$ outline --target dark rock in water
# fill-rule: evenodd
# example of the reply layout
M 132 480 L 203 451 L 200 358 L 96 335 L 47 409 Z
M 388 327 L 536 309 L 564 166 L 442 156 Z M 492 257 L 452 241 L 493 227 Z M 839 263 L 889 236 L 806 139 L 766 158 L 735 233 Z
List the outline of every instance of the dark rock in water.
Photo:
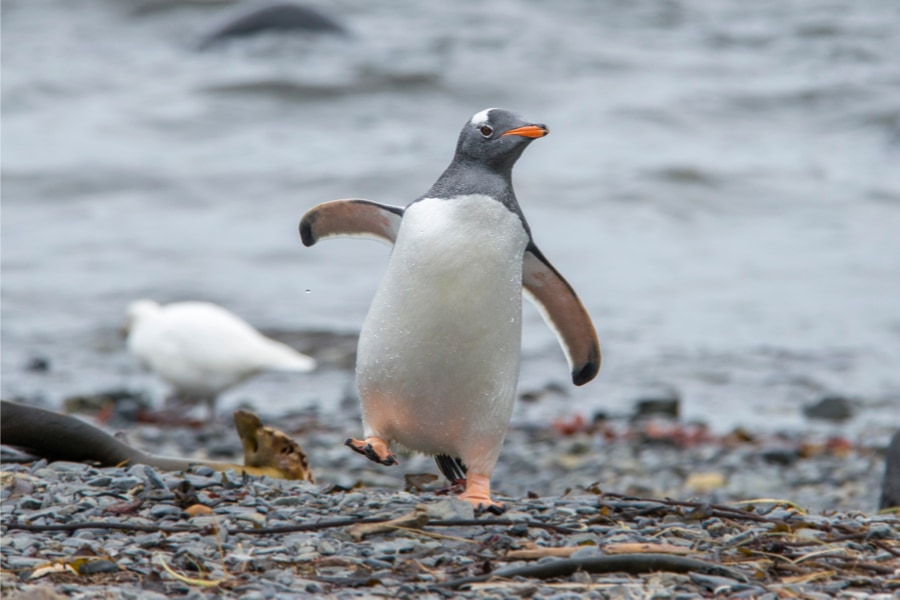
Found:
M 347 35 L 347 29 L 335 20 L 313 9 L 292 2 L 272 2 L 246 9 L 242 9 L 239 13 L 230 16 L 212 30 L 201 37 L 198 47 L 201 51 L 222 40 L 273 31 L 300 31 L 310 33 L 336 35 Z
M 680 411 L 679 407 L 680 403 L 680 398 L 676 395 L 672 396 L 655 398 L 644 398 L 634 401 L 635 409 L 631 419 L 633 421 L 654 416 L 658 416 L 668 418 L 675 420 L 679 418 Z
M 854 409 L 852 402 L 847 398 L 842 396 L 832 395 L 826 396 L 816 403 L 803 408 L 804 415 L 809 418 L 821 419 L 835 421 L 843 421 L 853 417 Z
M 894 435 L 887 449 L 885 471 L 879 508 L 884 509 L 896 506 L 900 506 L 900 429 Z
M 40 373 L 45 373 L 49 371 L 51 364 L 48 358 L 40 356 L 34 356 L 29 359 L 25 366 L 25 370 L 29 372 Z

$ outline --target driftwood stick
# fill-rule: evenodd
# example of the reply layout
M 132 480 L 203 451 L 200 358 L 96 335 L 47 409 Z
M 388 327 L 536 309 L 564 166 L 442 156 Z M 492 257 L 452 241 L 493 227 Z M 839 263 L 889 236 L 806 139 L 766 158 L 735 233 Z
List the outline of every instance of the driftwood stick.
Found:
M 578 571 L 590 573 L 600 573 L 623 572 L 631 574 L 640 574 L 659 571 L 664 571 L 681 573 L 696 572 L 732 578 L 741 581 L 747 581 L 746 576 L 741 572 L 719 565 L 691 558 L 664 554 L 627 554 L 608 556 L 595 556 L 577 559 L 573 558 L 555 560 L 537 564 L 498 570 L 486 575 L 463 578 L 439 584 L 433 586 L 453 589 L 498 578 L 522 577 L 544 579 L 567 577 Z

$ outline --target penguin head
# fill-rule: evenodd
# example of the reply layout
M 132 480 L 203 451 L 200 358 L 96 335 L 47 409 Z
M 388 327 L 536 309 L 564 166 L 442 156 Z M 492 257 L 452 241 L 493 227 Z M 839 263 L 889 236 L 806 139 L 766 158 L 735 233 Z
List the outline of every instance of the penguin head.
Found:
M 456 160 L 467 162 L 472 161 L 484 164 L 500 170 L 510 169 L 531 141 L 548 134 L 549 130 L 545 125 L 533 123 L 511 111 L 498 108 L 490 108 L 475 114 L 466 124 L 461 131 L 456 150 Z

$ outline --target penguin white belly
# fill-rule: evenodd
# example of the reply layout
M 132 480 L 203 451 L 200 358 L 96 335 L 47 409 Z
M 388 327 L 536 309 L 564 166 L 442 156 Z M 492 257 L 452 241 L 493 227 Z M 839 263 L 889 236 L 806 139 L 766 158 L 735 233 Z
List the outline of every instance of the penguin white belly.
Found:
M 461 457 L 470 468 L 490 471 L 498 456 L 512 412 L 519 370 L 521 337 L 522 261 L 529 237 L 519 217 L 496 200 L 479 194 L 449 199 L 426 198 L 406 208 L 386 273 L 373 301 L 360 335 L 357 374 L 366 436 L 376 436 L 428 454 L 444 454 Z

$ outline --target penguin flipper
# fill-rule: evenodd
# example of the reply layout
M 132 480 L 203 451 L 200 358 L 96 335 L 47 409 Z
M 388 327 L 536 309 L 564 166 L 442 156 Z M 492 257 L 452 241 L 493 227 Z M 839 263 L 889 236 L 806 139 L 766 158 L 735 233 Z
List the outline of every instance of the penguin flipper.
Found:
M 526 249 L 523 264 L 523 289 L 535 304 L 547 323 L 556 333 L 567 358 L 575 385 L 582 385 L 593 379 L 599 370 L 601 361 L 601 352 L 595 329 L 589 315 L 572 287 L 549 262 L 532 242 Z
M 300 222 L 299 229 L 302 242 L 306 246 L 312 246 L 320 240 L 332 237 L 363 237 L 373 239 L 392 245 L 395 241 L 403 214 L 403 208 L 378 203 L 362 199 L 339 199 L 319 204 L 305 213 Z

